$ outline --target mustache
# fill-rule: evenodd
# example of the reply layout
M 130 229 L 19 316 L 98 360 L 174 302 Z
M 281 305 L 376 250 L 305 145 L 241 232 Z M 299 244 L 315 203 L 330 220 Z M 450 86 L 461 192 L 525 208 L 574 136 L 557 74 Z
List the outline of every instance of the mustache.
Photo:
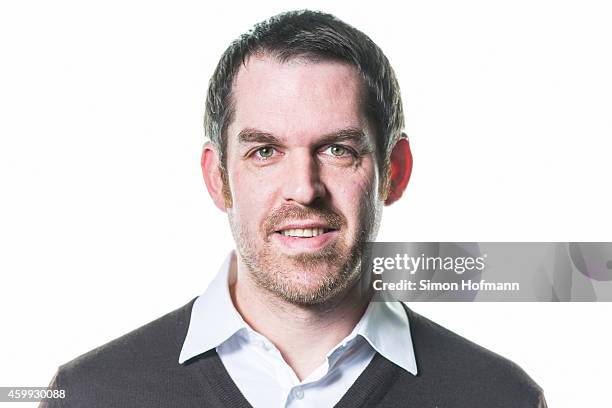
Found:
M 277 231 L 282 224 L 288 221 L 295 221 L 311 219 L 323 220 L 329 228 L 338 229 L 346 225 L 346 218 L 341 214 L 335 211 L 326 204 L 319 204 L 306 207 L 293 204 L 284 204 L 274 210 L 264 222 L 263 229 L 267 235 L 271 234 Z

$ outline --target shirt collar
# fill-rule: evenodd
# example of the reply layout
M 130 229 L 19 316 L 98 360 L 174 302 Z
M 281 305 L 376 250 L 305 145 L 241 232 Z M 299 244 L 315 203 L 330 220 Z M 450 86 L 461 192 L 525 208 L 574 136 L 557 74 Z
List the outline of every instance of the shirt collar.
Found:
M 400 302 L 390 302 L 372 301 L 367 308 L 365 313 L 356 328 L 356 333 L 364 337 L 373 348 L 380 354 L 388 360 L 414 375 L 418 373 L 408 317 L 406 311 Z
M 193 305 L 188 329 L 179 358 L 180 364 L 198 355 L 215 348 L 241 329 L 247 326 L 233 305 L 229 291 L 229 275 L 234 257 L 233 250 L 226 258 L 217 275 L 203 294 L 196 299 Z
M 217 347 L 239 331 L 248 327 L 233 305 L 229 291 L 229 276 L 235 257 L 233 250 L 227 257 L 216 276 L 203 294 L 196 299 L 193 305 L 188 329 L 179 358 L 180 364 L 198 355 Z M 399 302 L 371 302 L 368 306 L 364 315 L 348 338 L 360 335 L 380 354 L 403 369 L 415 375 L 418 373 L 407 313 Z

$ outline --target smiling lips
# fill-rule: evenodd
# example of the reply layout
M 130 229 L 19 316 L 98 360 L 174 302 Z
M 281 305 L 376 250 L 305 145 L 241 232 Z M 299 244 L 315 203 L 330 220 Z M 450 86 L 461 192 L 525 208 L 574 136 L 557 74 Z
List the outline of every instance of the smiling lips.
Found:
M 290 229 L 286 229 L 278 231 L 277 232 L 285 236 L 294 237 L 309 238 L 318 236 L 330 231 L 332 230 L 328 228 L 292 228 Z
M 308 246 L 314 245 L 316 247 L 323 244 L 333 236 L 335 236 L 338 229 L 331 226 L 326 222 L 316 221 L 304 221 L 298 222 L 288 223 L 276 230 L 274 235 L 280 238 L 280 241 L 286 244 L 291 243 L 294 245 L 300 245 L 300 241 L 304 244 L 308 243 Z
M 322 224 L 312 225 L 288 225 L 276 231 L 273 235 L 275 237 L 274 241 L 278 244 L 281 252 L 298 253 L 317 251 L 331 243 L 338 235 L 338 230 L 330 228 L 326 225 Z
M 276 227 L 273 236 L 273 240 L 279 247 L 280 251 L 294 254 L 306 252 L 318 251 L 335 241 L 338 236 L 339 230 L 334 223 L 318 220 L 307 220 L 288 222 L 283 222 L 280 227 Z

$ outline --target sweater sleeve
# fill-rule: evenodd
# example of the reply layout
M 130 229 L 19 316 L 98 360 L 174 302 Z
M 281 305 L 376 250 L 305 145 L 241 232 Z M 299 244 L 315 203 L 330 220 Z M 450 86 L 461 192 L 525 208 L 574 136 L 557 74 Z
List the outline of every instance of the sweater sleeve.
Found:
M 543 393 L 540 393 L 540 396 L 538 404 L 536 408 L 548 408 L 545 398 Z
M 38 408 L 63 408 L 67 407 L 63 404 L 63 398 L 45 398 L 39 404 Z M 50 383 L 48 387 L 49 390 L 62 390 L 60 383 L 60 369 L 55 374 Z

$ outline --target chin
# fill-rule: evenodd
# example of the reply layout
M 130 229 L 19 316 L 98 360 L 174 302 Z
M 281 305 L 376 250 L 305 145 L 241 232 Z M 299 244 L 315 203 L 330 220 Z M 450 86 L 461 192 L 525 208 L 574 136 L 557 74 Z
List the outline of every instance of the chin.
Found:
M 303 271 L 299 274 L 291 276 L 285 276 L 281 282 L 277 282 L 273 287 L 269 287 L 275 295 L 290 303 L 302 305 L 320 305 L 341 297 L 351 288 L 357 279 L 357 275 L 343 276 L 342 271 L 335 271 L 331 275 L 329 269 L 319 269 L 316 271 Z

